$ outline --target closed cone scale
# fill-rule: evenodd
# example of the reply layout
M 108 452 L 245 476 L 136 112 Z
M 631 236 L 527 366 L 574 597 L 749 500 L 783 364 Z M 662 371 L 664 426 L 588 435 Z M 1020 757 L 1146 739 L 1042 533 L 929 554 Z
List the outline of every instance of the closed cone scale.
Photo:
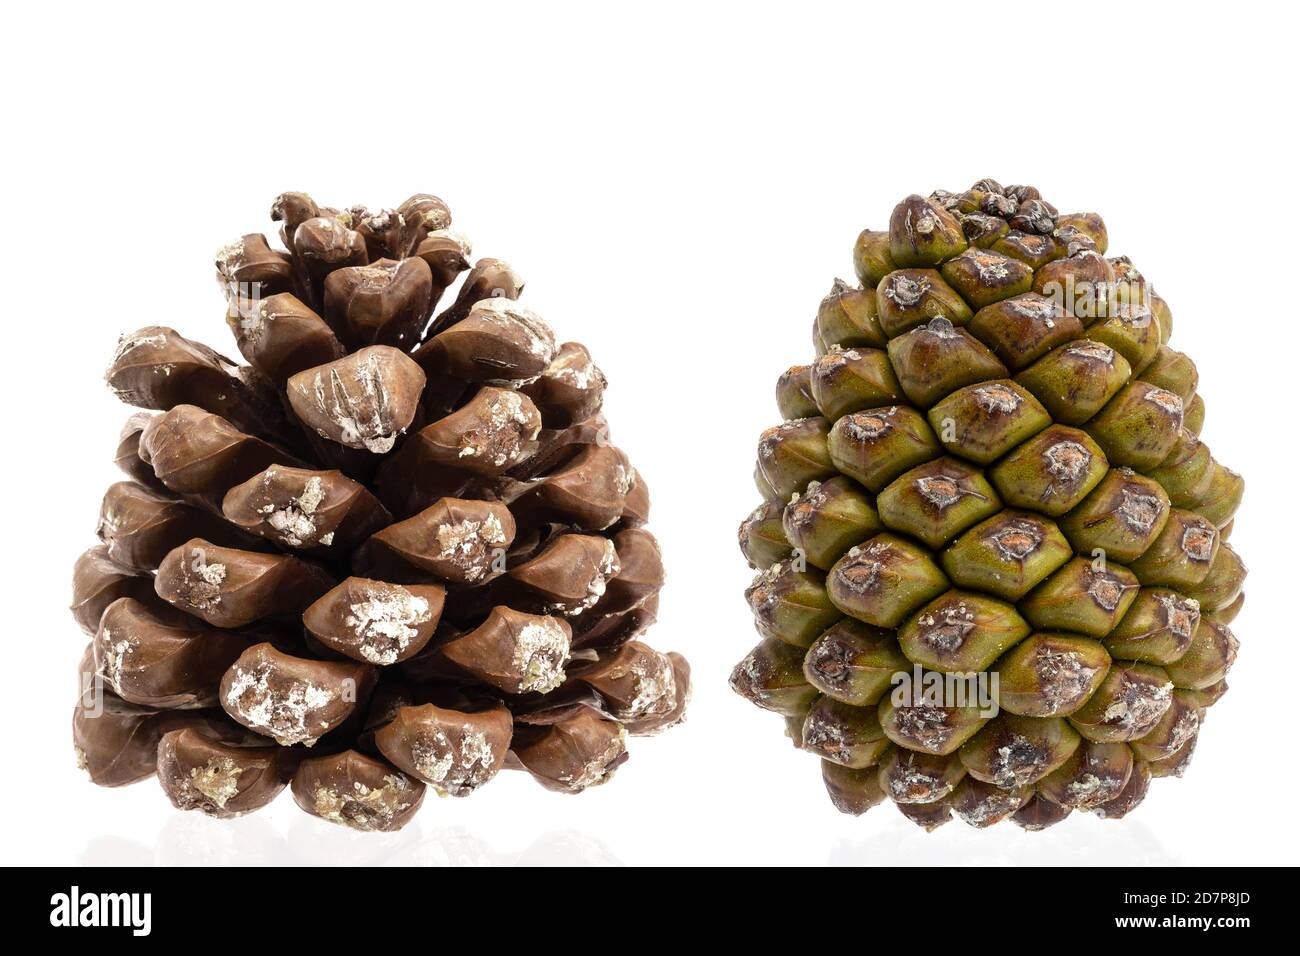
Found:
M 855 815 L 887 800 L 928 830 L 957 817 L 980 828 L 1008 818 L 1034 831 L 1081 810 L 1119 818 L 1140 804 L 1153 777 L 1182 776 L 1208 710 L 1223 694 L 1238 645 L 1228 625 L 1241 607 L 1245 566 L 1228 541 L 1244 484 L 1198 438 L 1205 413 L 1193 361 L 1170 346 L 1171 311 L 1127 257 L 1107 257 L 1107 228 L 1096 213 L 1061 214 L 1034 189 L 983 180 L 965 192 L 910 196 L 895 208 L 886 231 L 863 230 L 853 250 L 858 286 L 838 279 L 816 313 L 813 361 L 780 375 L 775 395 L 783 421 L 761 435 L 756 478 L 762 502 L 740 527 L 740 547 L 758 575 L 746 593 L 762 642 L 733 670 L 731 686 L 758 706 L 781 714 L 796 745 L 821 759 L 828 794 L 839 809 Z M 994 708 L 921 692 L 951 674 L 994 691 Z

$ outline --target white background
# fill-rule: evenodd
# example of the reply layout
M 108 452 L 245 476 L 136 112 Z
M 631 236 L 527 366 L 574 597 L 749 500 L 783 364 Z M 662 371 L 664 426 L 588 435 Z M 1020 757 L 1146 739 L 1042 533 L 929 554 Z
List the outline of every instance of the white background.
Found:
M 5 62 L 4 385 L 7 425 L 3 474 L 3 783 L 0 787 L 0 847 L 6 861 L 33 863 L 421 862 L 1126 864 L 1281 863 L 1295 854 L 1297 708 L 1295 366 L 1297 206 L 1293 12 L 1280 5 L 1029 4 L 519 5 L 493 4 L 243 4 L 10 8 Z M 514 773 L 466 800 L 429 798 L 415 823 L 397 835 L 356 835 L 301 814 L 286 793 L 267 811 L 227 824 L 173 811 L 152 781 L 116 791 L 94 788 L 74 769 L 68 725 L 83 637 L 66 612 L 72 560 L 92 542 L 101 490 L 120 477 L 108 461 L 125 414 L 100 380 L 119 332 L 157 322 L 233 353 L 212 272 L 213 249 L 247 231 L 267 231 L 270 200 L 285 189 L 306 190 L 325 204 L 393 205 L 417 190 L 442 195 L 480 254 L 509 259 L 529 281 L 525 298 L 567 339 L 585 341 L 608 376 L 612 432 L 649 481 L 670 577 L 651 642 L 689 654 L 697 684 L 689 723 L 658 739 L 639 739 L 612 784 L 575 798 L 550 794 Z M 734 543 L 735 526 L 757 501 L 750 479 L 756 435 L 778 417 L 770 394 L 778 372 L 811 356 L 810 319 L 835 274 L 851 276 L 850 249 L 861 227 L 881 227 L 904 194 L 965 187 L 982 176 L 1037 185 L 1061 210 L 1102 212 L 1115 254 L 1129 254 L 1174 308 L 1176 346 L 1197 360 L 1209 411 L 1204 436 L 1218 458 L 1246 475 L 1249 489 L 1232 541 L 1252 568 L 1231 693 L 1213 710 L 1186 778 L 1156 781 L 1146 805 L 1119 824 L 1079 814 L 1044 834 L 952 824 L 929 836 L 884 804 L 861 818 L 840 817 L 824 798 L 816 760 L 788 747 L 777 717 L 758 712 L 727 689 L 728 670 L 756 640 L 741 593 L 750 575 Z

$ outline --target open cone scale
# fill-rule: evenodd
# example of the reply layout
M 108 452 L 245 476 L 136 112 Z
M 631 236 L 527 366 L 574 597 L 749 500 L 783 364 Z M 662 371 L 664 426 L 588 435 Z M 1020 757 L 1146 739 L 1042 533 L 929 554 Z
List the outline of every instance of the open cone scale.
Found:
M 252 233 L 218 251 L 216 267 L 241 365 L 161 324 L 122 337 L 106 378 L 119 398 L 142 409 L 123 428 L 116 457 L 126 476 L 102 500 L 98 545 L 77 560 L 73 614 L 90 636 L 73 731 L 79 759 L 96 783 L 114 787 L 156 774 L 172 803 L 223 818 L 258 809 L 287 787 L 306 812 L 362 830 L 397 830 L 416 812 L 426 791 L 467 796 L 505 768 L 524 769 L 548 789 L 572 794 L 604 782 L 627 758 L 627 737 L 659 731 L 681 720 L 690 688 L 687 662 L 639 640 L 654 619 L 664 566 L 647 522 L 650 496 L 640 475 L 610 439 L 601 408 L 605 380 L 582 344 L 557 342 L 548 324 L 518 301 L 524 282 L 506 262 L 485 257 L 474 262 L 443 201 L 422 193 L 389 210 L 323 208 L 303 193 L 285 193 L 272 206 L 283 249 Z

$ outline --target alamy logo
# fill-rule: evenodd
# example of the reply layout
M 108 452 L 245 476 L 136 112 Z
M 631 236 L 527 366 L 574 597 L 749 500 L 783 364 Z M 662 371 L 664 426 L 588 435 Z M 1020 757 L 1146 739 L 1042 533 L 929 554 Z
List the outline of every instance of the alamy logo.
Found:
M 999 673 L 995 671 L 944 673 L 935 671 L 925 671 L 918 665 L 914 665 L 912 672 L 900 671 L 891 675 L 891 701 L 895 707 L 969 708 L 977 709 L 981 718 L 995 718 L 999 712 Z
M 130 927 L 134 936 L 149 936 L 151 929 L 151 893 L 82 893 L 75 884 L 68 893 L 56 893 L 51 898 L 50 924 L 56 927 Z

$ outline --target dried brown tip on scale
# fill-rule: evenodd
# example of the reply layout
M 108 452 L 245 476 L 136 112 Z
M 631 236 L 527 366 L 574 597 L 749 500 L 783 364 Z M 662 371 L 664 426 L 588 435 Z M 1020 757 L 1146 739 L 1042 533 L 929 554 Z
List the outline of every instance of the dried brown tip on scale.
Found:
M 546 693 L 560 686 L 565 680 L 565 665 L 569 657 L 572 632 L 568 622 L 555 616 L 527 614 L 508 607 L 495 607 L 481 626 L 438 647 L 439 653 L 479 680 L 509 694 Z
M 599 412 L 607 382 L 602 371 L 594 363 L 586 348 L 578 343 L 564 343 L 557 349 L 551 362 L 535 380 L 524 385 L 520 390 L 532 399 L 543 416 L 543 424 L 547 427 L 564 427 L 584 420 Z
M 382 754 L 399 769 L 428 785 L 440 794 L 460 797 L 468 795 L 488 782 L 504 767 L 513 729 L 510 711 L 501 703 L 483 710 L 464 711 L 426 705 L 400 707 L 391 721 L 376 732 L 375 743 Z
M 657 733 L 681 721 L 690 692 L 689 667 L 680 655 L 661 653 L 640 642 L 630 641 L 613 653 L 576 673 L 573 678 L 598 693 L 604 713 L 623 724 L 631 734 L 638 735 Z
M 387 526 L 392 517 L 367 488 L 336 470 L 320 471 L 282 466 L 271 466 L 228 491 L 220 506 L 227 522 L 286 549 L 312 551 L 327 549 L 332 553 L 346 553 L 372 534 Z
M 224 522 L 219 516 L 152 490 L 135 482 L 119 482 L 109 487 L 102 502 L 97 533 L 106 546 L 108 557 L 118 564 L 144 572 L 157 568 L 169 552 L 193 538 L 204 537 L 229 546 L 257 547 L 255 541 Z
M 77 560 L 74 569 L 71 610 L 82 630 L 93 636 L 97 631 L 104 611 L 119 598 L 131 598 L 156 615 L 165 613 L 171 608 L 155 594 L 152 574 L 119 564 L 111 558 L 107 547 L 99 545 L 83 553 Z
M 364 664 L 302 659 L 282 653 L 266 642 L 247 649 L 232 663 L 222 679 L 219 693 L 221 705 L 234 720 L 255 732 L 271 738 L 284 747 L 301 743 L 309 747 L 348 718 L 370 686 L 371 674 Z
M 439 373 L 470 381 L 520 386 L 534 382 L 545 373 L 557 355 L 554 333 L 536 313 L 507 298 L 486 298 L 474 304 L 465 319 L 435 336 L 414 353 L 415 360 L 431 374 Z
M 628 609 L 600 615 L 589 622 L 581 622 L 584 628 L 574 637 L 573 648 L 580 651 L 585 655 L 594 650 L 598 652 L 615 650 L 629 641 L 642 637 L 657 620 L 659 609 L 659 598 L 657 594 Z
M 148 421 L 139 436 L 139 457 L 150 466 L 159 482 L 172 492 L 218 501 L 227 489 L 246 480 L 270 465 L 302 466 L 302 462 L 294 455 L 273 444 L 240 431 L 223 418 L 193 405 L 178 405 Z
M 297 227 L 307 220 L 317 217 L 320 213 L 318 205 L 304 192 L 285 192 L 276 197 L 271 206 L 270 217 L 273 221 L 283 223 L 280 234 L 285 246 L 291 250 L 294 248 L 293 240 Z
M 437 317 L 426 332 L 426 338 L 430 338 L 444 329 L 451 327 L 464 320 L 474 306 L 481 301 L 499 298 L 516 301 L 524 290 L 524 281 L 508 263 L 500 259 L 484 258 L 477 261 L 467 274 L 454 303 Z
M 572 715 L 554 723 L 517 733 L 511 751 L 522 766 L 546 789 L 562 793 L 576 793 L 607 782 L 618 767 L 628 760 L 625 728 L 619 723 L 604 718 L 585 708 L 579 708 Z
M 619 566 L 617 573 L 607 581 L 605 593 L 594 606 L 595 610 L 607 613 L 639 606 L 657 595 L 665 582 L 666 576 L 662 553 L 655 537 L 646 529 L 639 527 L 627 527 L 612 535 Z
M 433 288 L 433 277 L 428 265 L 420 258 L 395 259 L 381 258 L 364 265 L 341 268 L 329 274 L 324 286 L 323 317 L 338 338 L 352 346 L 387 345 L 409 350 L 417 342 L 429 312 Z
M 529 484 L 514 502 L 517 511 L 531 516 L 550 515 L 553 519 L 570 524 L 583 531 L 605 531 L 622 519 L 638 484 L 638 476 L 624 452 L 610 445 L 587 445 L 569 462 L 546 477 Z
M 530 398 L 516 391 L 488 386 L 481 389 L 460 409 L 422 429 L 408 445 L 433 466 L 452 467 L 478 475 L 496 477 L 527 459 L 537 450 L 536 440 L 541 429 L 541 415 Z
M 103 612 L 94 641 L 95 673 L 119 696 L 131 703 L 160 708 L 194 708 L 215 706 L 217 689 L 227 667 L 248 647 L 248 640 L 239 634 L 210 628 L 190 618 L 190 624 L 151 613 L 148 607 L 126 596 L 111 603 Z
M 365 832 L 399 830 L 413 817 L 423 800 L 425 789 L 423 784 L 383 762 L 348 749 L 338 754 L 303 760 L 292 778 L 291 788 L 295 801 L 304 811 L 327 821 Z
M 119 433 L 118 444 L 114 454 L 114 464 L 131 479 L 155 491 L 166 492 L 166 487 L 157 477 L 153 469 L 142 457 L 140 451 L 140 443 L 143 432 L 155 415 L 148 412 L 138 412 L 130 415 L 124 423 Z
M 504 503 L 451 498 L 443 498 L 411 518 L 391 524 L 374 534 L 357 553 L 354 563 L 359 571 L 376 576 L 402 575 L 402 567 L 417 569 L 449 583 L 474 584 L 489 580 L 499 559 L 503 559 L 514 540 L 517 530 L 512 512 Z
M 348 227 L 339 216 L 317 216 L 300 223 L 293 232 L 293 248 L 310 303 L 319 310 L 323 304 L 323 283 L 330 273 L 341 268 L 364 265 L 369 261 L 364 236 Z
M 175 607 L 218 628 L 238 628 L 260 620 L 298 614 L 333 585 L 333 580 L 325 569 L 289 555 L 269 554 L 219 547 L 201 538 L 194 538 L 170 551 L 159 565 L 154 585 L 158 595 Z
M 108 787 L 123 786 L 147 778 L 155 772 L 157 744 L 163 733 L 158 717 L 158 711 L 130 704 L 112 695 L 103 695 L 92 707 L 78 704 L 74 711 L 72 724 L 74 752 L 79 769 L 84 770 L 96 785 Z
M 97 786 L 114 787 L 132 784 L 153 775 L 156 771 L 159 742 L 167 732 L 188 728 L 196 730 L 210 740 L 244 746 L 252 743 L 252 736 L 232 722 L 218 710 L 161 710 L 129 703 L 87 682 L 85 692 L 75 707 L 72 722 L 74 753 L 78 765 Z M 83 672 L 89 677 L 92 672 L 88 669 Z
M 233 747 L 208 739 L 196 730 L 188 728 L 167 732 L 158 744 L 157 775 L 164 791 L 173 805 L 182 810 L 197 810 L 217 818 L 235 817 L 258 809 L 270 803 L 287 785 L 290 774 L 288 751 L 279 747 Z
M 606 579 L 604 593 L 591 607 L 589 612 L 583 612 L 574 619 L 579 645 L 598 644 L 596 634 L 606 622 L 628 616 L 643 617 L 649 615 L 648 623 L 652 622 L 657 611 L 658 594 L 665 581 L 664 565 L 658 543 L 646 529 L 639 527 L 627 527 L 612 535 L 619 567 L 615 576 Z
M 425 193 L 418 193 L 405 200 L 395 209 L 383 209 L 373 212 L 362 206 L 354 206 L 348 212 L 354 226 L 363 236 L 372 259 L 387 255 L 397 258 L 409 257 L 423 240 L 431 234 L 448 228 L 451 222 L 451 213 L 445 202 L 438 197 Z
M 256 434 L 271 434 L 277 431 L 282 420 L 273 390 L 268 382 L 251 368 L 237 366 L 207 347 L 186 339 L 174 330 L 163 326 L 148 326 L 121 338 L 106 377 L 107 384 L 122 401 L 139 407 L 166 411 L 178 405 L 196 405 Z
M 473 249 L 469 239 L 450 228 L 443 228 L 429 233 L 416 247 L 413 254 L 421 259 L 429 266 L 434 283 L 430 306 L 431 310 L 442 294 L 469 266 L 468 257 Z
M 399 585 L 350 576 L 303 611 L 303 625 L 313 637 L 334 651 L 359 661 L 379 665 L 390 665 L 409 658 L 419 652 L 432 637 L 440 618 L 446 591 L 441 585 Z
M 1060 213 L 1036 188 L 982 179 L 966 190 L 909 196 L 896 206 L 887 230 L 862 230 L 852 251 L 860 289 L 838 279 L 817 307 L 811 363 L 790 365 L 775 390 L 782 421 L 760 437 L 755 481 L 763 502 L 740 526 L 740 549 L 759 575 L 745 593 L 763 641 L 732 673 L 732 688 L 760 707 L 779 712 L 795 745 L 820 755 L 831 800 L 846 812 L 861 812 L 879 799 L 862 775 L 879 764 L 878 788 L 910 819 L 930 830 L 956 816 L 979 828 L 1007 818 L 1032 831 L 1061 822 L 1075 808 L 1119 817 L 1140 803 L 1150 777 L 1181 774 L 1199 735 L 1205 711 L 1221 698 L 1240 646 L 1226 626 L 1240 610 L 1247 567 L 1225 540 L 1243 495 L 1244 481 L 1215 460 L 1199 436 L 1206 415 L 1195 364 L 1169 345 L 1173 312 L 1128 257 L 1107 257 L 1108 231 L 1096 213 Z M 905 673 L 933 691 L 892 699 L 892 677 Z
M 342 358 L 346 352 L 334 332 L 318 314 L 288 291 L 255 301 L 241 302 L 226 317 L 241 353 L 250 364 L 281 388 L 290 377 L 298 372 Z
M 504 260 L 482 257 L 470 269 L 470 248 L 442 199 L 420 192 L 393 207 L 325 206 L 291 191 L 272 204 L 283 250 L 254 231 L 217 252 L 226 321 L 245 366 L 160 325 L 124 336 L 106 377 L 121 398 L 153 411 L 130 416 L 118 439 L 113 459 L 129 479 L 110 487 L 100 507 L 100 546 L 81 555 L 74 570 L 72 611 L 93 640 L 82 668 L 92 695 L 77 705 L 73 740 L 95 783 L 118 786 L 155 773 L 176 806 L 229 817 L 269 802 L 291 774 L 296 798 L 305 811 L 363 830 L 395 830 L 415 812 L 426 785 L 461 796 L 487 784 L 501 767 L 529 768 L 542 785 L 572 793 L 604 780 L 624 758 L 626 736 L 655 733 L 682 721 L 690 693 L 689 665 L 642 642 L 657 615 L 664 572 L 658 545 L 648 530 L 650 491 L 626 454 L 611 445 L 602 406 L 606 380 L 584 345 L 564 342 L 519 298 L 524 282 Z M 863 293 L 854 304 L 869 312 L 875 297 Z
M 301 372 L 288 379 L 287 400 L 303 425 L 328 440 L 344 446 L 383 455 L 392 449 L 397 439 L 416 418 L 419 396 L 425 384 L 425 375 L 412 360 L 399 350 L 383 345 L 374 345 L 328 364 Z
M 217 278 L 232 305 L 284 292 L 292 286 L 292 265 L 287 256 L 272 249 L 263 235 L 254 232 L 218 249 L 214 258 Z
M 621 568 L 615 543 L 606 537 L 591 535 L 561 534 L 550 543 L 535 557 L 510 569 L 507 576 L 533 599 L 523 602 L 536 605 L 538 610 L 575 617 L 595 605 L 606 592 L 610 580 L 620 573 Z

